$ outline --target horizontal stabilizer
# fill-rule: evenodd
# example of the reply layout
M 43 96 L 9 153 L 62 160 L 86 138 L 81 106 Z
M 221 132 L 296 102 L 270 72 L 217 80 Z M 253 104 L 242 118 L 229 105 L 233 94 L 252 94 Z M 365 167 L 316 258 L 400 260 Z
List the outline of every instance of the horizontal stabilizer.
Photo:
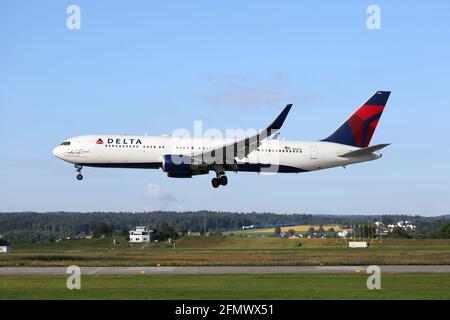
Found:
M 339 156 L 342 157 L 349 158 L 354 157 L 360 157 L 369 155 L 374 152 L 382 149 L 391 144 L 379 144 L 373 146 L 360 149 L 353 151 L 351 151 L 342 155 Z

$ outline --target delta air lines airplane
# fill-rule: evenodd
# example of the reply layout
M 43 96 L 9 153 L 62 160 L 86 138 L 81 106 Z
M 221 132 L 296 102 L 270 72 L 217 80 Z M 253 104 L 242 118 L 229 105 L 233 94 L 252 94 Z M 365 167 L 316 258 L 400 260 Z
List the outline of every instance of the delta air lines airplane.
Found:
M 388 91 L 378 91 L 330 136 L 318 141 L 293 141 L 277 139 L 278 133 L 293 105 L 287 105 L 273 122 L 266 128 L 254 134 L 242 139 L 199 138 L 164 136 L 92 135 L 77 136 L 66 140 L 53 150 L 54 156 L 75 165 L 78 181 L 83 179 L 81 171 L 84 166 L 95 167 L 161 169 L 168 177 L 179 178 L 190 178 L 196 175 L 208 174 L 211 170 L 216 173 L 211 182 L 214 188 L 228 184 L 227 171 L 297 173 L 337 167 L 378 159 L 382 156 L 378 151 L 390 144 L 380 144 L 369 146 L 372 137 L 390 94 Z

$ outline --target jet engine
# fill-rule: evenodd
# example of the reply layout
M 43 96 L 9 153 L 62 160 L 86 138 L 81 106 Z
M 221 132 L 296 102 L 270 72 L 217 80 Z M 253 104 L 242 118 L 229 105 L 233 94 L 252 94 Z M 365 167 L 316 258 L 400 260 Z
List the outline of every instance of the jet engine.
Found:
M 162 167 L 163 171 L 167 173 L 168 177 L 185 178 L 191 178 L 193 173 L 191 166 L 191 157 L 186 155 L 169 154 L 163 156 Z

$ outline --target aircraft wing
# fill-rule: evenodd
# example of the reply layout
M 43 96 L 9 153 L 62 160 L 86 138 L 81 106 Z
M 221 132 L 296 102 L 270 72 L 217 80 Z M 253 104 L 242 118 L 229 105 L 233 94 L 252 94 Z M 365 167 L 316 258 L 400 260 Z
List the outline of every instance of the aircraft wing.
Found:
M 267 138 L 278 131 L 282 126 L 293 104 L 288 104 L 270 125 L 256 134 L 234 142 L 220 146 L 214 149 L 192 154 L 193 163 L 211 165 L 215 164 L 222 165 L 234 165 L 234 158 L 243 159 L 250 153 L 256 150 L 261 145 L 261 141 Z
M 351 151 L 339 156 L 340 157 L 348 158 L 355 157 L 359 157 L 368 155 L 374 152 L 382 149 L 391 144 L 379 144 L 370 147 L 362 148 L 357 150 Z

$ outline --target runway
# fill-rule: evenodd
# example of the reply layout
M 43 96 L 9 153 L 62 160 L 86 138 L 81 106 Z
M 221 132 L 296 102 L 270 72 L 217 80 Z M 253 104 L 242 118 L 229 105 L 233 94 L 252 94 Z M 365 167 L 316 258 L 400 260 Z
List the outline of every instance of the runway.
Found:
M 270 274 L 339 274 L 366 273 L 367 266 L 213 266 L 169 267 L 81 267 L 81 275 L 138 275 L 142 274 L 153 275 L 208 275 L 231 274 L 253 274 L 257 275 Z M 401 266 L 387 265 L 385 266 L 380 266 L 382 273 L 450 273 L 450 265 L 409 265 Z M 0 276 L 11 275 L 66 275 L 66 268 L 62 267 L 0 267 Z

